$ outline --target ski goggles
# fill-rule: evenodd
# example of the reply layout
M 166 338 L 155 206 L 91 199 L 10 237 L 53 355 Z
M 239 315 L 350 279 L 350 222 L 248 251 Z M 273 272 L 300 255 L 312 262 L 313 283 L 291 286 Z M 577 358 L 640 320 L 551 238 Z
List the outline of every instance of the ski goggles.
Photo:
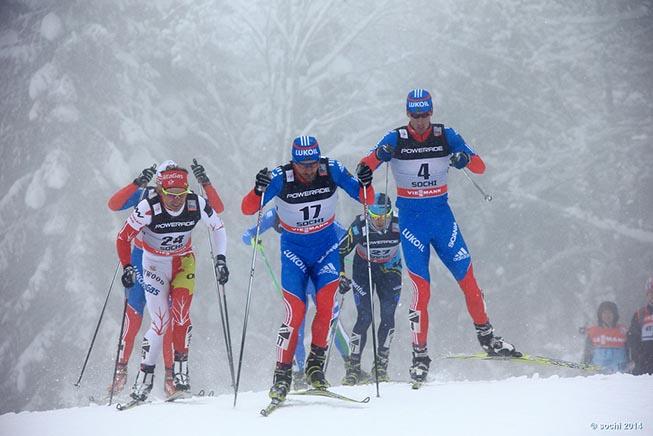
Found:
M 171 192 L 165 189 L 166 188 L 161 188 L 162 193 L 167 196 L 180 197 L 191 193 L 190 189 L 189 188 L 185 188 L 187 189 L 183 191 L 178 193 L 176 192 Z
M 386 218 L 392 215 L 392 210 L 388 210 L 387 212 L 380 213 L 376 212 L 376 213 L 371 210 L 368 209 L 368 212 L 371 218 L 373 219 Z

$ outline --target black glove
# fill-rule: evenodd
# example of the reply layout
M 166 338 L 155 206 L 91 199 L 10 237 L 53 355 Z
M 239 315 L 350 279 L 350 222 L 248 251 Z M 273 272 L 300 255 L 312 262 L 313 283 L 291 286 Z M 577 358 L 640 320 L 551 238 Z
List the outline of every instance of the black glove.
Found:
M 227 283 L 229 276 L 229 272 L 226 263 L 226 259 L 224 255 L 218 255 L 215 257 L 215 261 L 214 265 L 216 274 L 218 278 L 218 282 L 221 286 Z
M 125 288 L 131 288 L 134 286 L 136 278 L 136 271 L 134 267 L 130 264 L 123 267 L 123 273 L 121 279 L 122 283 Z
M 358 166 L 356 171 L 359 182 L 363 187 L 368 187 L 372 182 L 372 171 L 370 167 L 364 163 L 360 163 Z
M 450 161 L 450 166 L 452 166 L 458 169 L 462 169 L 462 168 L 466 167 L 470 160 L 470 155 L 465 152 L 456 152 L 451 156 Z
M 140 175 L 136 179 L 132 182 L 142 188 L 146 187 L 156 173 L 156 165 L 152 166 L 144 169 Z
M 207 175 L 206 174 L 204 167 L 200 164 L 198 163 L 196 159 L 193 159 L 193 164 L 191 164 L 191 169 L 195 176 L 197 180 L 201 185 L 205 185 L 210 183 L 210 181 Z
M 256 195 L 261 195 L 269 185 L 271 182 L 271 174 L 266 167 L 258 172 L 256 176 L 255 188 L 254 188 Z
M 351 281 L 344 273 L 340 273 L 340 281 L 338 290 L 340 294 L 346 294 L 350 289 L 351 291 Z

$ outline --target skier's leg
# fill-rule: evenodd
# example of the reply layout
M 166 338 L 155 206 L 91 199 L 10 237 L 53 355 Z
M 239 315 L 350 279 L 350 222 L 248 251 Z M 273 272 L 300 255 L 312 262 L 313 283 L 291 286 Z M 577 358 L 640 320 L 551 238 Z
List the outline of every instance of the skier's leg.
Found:
M 379 300 L 380 310 L 380 323 L 378 333 L 377 370 L 379 381 L 388 381 L 389 378 L 387 370 L 389 359 L 390 346 L 394 335 L 395 327 L 395 313 L 397 305 L 399 301 L 401 290 L 401 274 L 394 271 L 383 273 L 381 269 L 377 275 L 378 279 L 376 282 L 376 292 Z
M 192 326 L 190 316 L 190 312 L 195 284 L 195 258 L 193 252 L 183 256 L 175 256 L 172 261 L 173 275 L 171 286 L 172 339 L 174 350 L 174 358 L 173 367 L 175 390 L 190 391 L 190 384 L 188 370 L 188 354 L 191 337 Z
M 131 393 L 132 398 L 143 400 L 147 398 L 152 388 L 154 370 L 158 356 L 162 349 L 163 335 L 169 327 L 170 321 L 170 314 L 168 306 L 169 289 L 172 269 L 171 268 L 171 259 L 153 255 L 143 255 L 143 276 L 146 304 L 151 321 L 150 327 L 145 334 L 142 345 L 142 358 L 140 370 Z
M 324 366 L 328 344 L 328 338 L 333 312 L 334 301 L 340 280 L 339 276 L 340 264 L 339 254 L 337 250 L 331 250 L 309 268 L 309 273 L 316 286 L 316 312 L 312 324 L 312 331 L 311 350 L 307 359 L 306 372 L 308 382 L 315 388 L 325 388 L 329 386 L 324 376 Z
M 351 354 L 354 360 L 359 360 L 366 345 L 367 331 L 371 324 L 372 316 L 371 311 L 369 281 L 367 269 L 367 263 L 359 257 L 355 256 L 352 271 L 352 289 L 357 312 L 357 318 L 352 331 L 350 346 L 351 350 Z
M 143 285 L 142 262 L 143 250 L 135 247 L 132 251 L 131 261 L 137 272 L 137 279 L 133 287 L 128 290 L 127 312 L 125 318 L 125 324 L 123 330 L 123 336 L 121 342 L 119 360 L 119 365 L 127 365 L 132 352 L 136 336 L 141 326 L 145 303 L 145 298 Z
M 123 390 L 127 380 L 127 369 L 129 360 L 132 352 L 136 337 L 141 326 L 145 302 L 142 272 L 142 249 L 138 248 L 132 249 L 131 264 L 136 268 L 137 274 L 137 279 L 133 287 L 129 289 L 125 289 L 127 296 L 127 303 L 123 329 L 123 334 L 120 340 L 118 362 L 115 377 L 113 383 L 109 386 L 109 390 L 113 389 L 115 395 Z
M 401 244 L 405 263 L 413 290 L 413 295 L 409 311 L 409 320 L 413 338 L 413 358 L 410 370 L 411 377 L 416 381 L 424 381 L 428 373 L 430 362 L 427 349 L 428 325 L 429 327 L 428 306 L 430 295 L 430 282 L 429 267 L 431 231 L 431 217 L 424 214 L 404 213 L 399 211 L 399 223 L 401 234 Z
M 289 390 L 292 380 L 292 360 L 297 346 L 298 336 L 298 330 L 304 319 L 306 307 L 306 297 L 307 267 L 301 257 L 294 253 L 289 248 L 285 248 L 282 242 L 281 269 L 282 291 L 285 309 L 285 318 L 278 331 L 277 344 L 277 360 L 274 373 L 273 384 L 268 394 L 273 400 L 284 401 Z

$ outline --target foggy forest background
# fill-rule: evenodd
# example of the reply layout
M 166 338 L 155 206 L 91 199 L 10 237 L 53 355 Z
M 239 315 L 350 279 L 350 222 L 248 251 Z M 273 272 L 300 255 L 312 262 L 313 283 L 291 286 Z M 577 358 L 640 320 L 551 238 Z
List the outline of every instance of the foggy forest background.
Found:
M 584 339 L 577 329 L 596 320 L 596 306 L 605 299 L 617 302 L 624 324 L 644 301 L 644 283 L 653 273 L 653 151 L 653 1 L 578 0 L 574 1 L 463 0 L 265 1 L 6 0 L 0 3 L 0 277 L 0 369 L 0 413 L 84 404 L 89 395 L 101 396 L 110 382 L 124 294 L 117 282 L 80 389 L 73 388 L 116 266 L 115 237 L 128 212 L 113 213 L 105 206 L 109 196 L 155 162 L 172 159 L 187 167 L 197 157 L 227 206 L 223 216 L 229 237 L 228 258 L 231 275 L 227 288 L 233 343 L 238 355 L 251 255 L 239 236 L 255 219 L 240 215 L 240 200 L 252 187 L 256 171 L 288 161 L 291 138 L 302 133 L 317 136 L 323 153 L 352 168 L 388 129 L 405 124 L 405 95 L 417 86 L 433 92 L 436 121 L 455 127 L 485 160 L 489 170 L 475 180 L 495 198 L 489 204 L 459 171 L 451 171 L 450 202 L 472 254 L 475 270 L 497 332 L 526 352 L 579 361 Z M 226 393 L 231 391 L 205 228 L 200 224 L 194 234 L 198 265 L 190 365 L 192 386 Z M 274 365 L 276 329 L 282 320 L 283 306 L 260 260 L 256 269 L 240 390 L 268 389 Z M 436 258 L 431 257 L 432 289 L 429 346 L 432 357 L 481 351 L 457 284 Z M 534 371 L 512 365 L 469 365 L 435 361 L 431 373 L 440 380 L 500 378 Z M 389 368 L 394 379 L 407 379 L 411 352 L 407 316 L 411 289 L 405 279 Z M 362 208 L 342 194 L 337 217 L 346 226 Z M 263 236 L 266 251 L 278 273 L 278 237 L 272 232 Z M 356 314 L 350 293 L 344 301 L 343 322 L 350 331 Z M 335 354 L 327 376 L 336 385 L 344 373 L 341 360 Z M 131 360 L 129 384 L 136 372 L 141 333 Z M 384 167 L 375 173 L 375 188 L 384 189 Z M 363 366 L 371 365 L 370 340 Z

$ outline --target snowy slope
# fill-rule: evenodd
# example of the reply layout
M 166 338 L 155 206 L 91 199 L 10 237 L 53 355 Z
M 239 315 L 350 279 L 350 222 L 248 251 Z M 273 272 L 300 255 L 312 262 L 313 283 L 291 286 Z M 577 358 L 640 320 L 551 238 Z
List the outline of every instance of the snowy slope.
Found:
M 602 434 L 601 425 L 621 424 L 623 432 L 629 424 L 636 424 L 636 429 L 625 433 L 638 435 L 653 434 L 653 412 L 650 407 L 653 376 L 619 375 L 565 378 L 553 377 L 545 379 L 520 377 L 499 381 L 432 383 L 415 392 L 406 384 L 394 383 L 381 385 L 381 398 L 374 398 L 374 385 L 355 387 L 336 387 L 335 391 L 357 397 L 372 395 L 372 401 L 364 406 L 324 398 L 294 397 L 288 401 L 289 406 L 278 410 L 266 419 L 257 414 L 267 402 L 266 392 L 248 392 L 240 394 L 237 408 L 232 408 L 233 396 L 225 395 L 212 398 L 200 398 L 177 403 L 154 403 L 119 413 L 113 407 L 95 406 L 36 412 L 11 413 L 0 416 L 0 435 L 74 436 L 131 435 L 257 435 L 276 436 L 299 430 L 312 436 L 340 434 L 381 436 L 411 433 L 425 435 L 511 435 L 569 435 Z

